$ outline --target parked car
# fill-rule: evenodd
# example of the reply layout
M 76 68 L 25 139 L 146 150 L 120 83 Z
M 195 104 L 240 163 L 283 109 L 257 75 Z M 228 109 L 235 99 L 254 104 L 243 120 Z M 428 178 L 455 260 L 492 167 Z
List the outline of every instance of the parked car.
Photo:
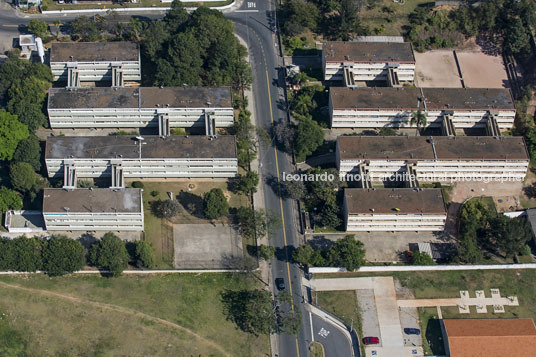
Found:
M 420 335 L 421 333 L 420 329 L 414 328 L 404 328 L 404 332 L 409 335 Z
M 363 339 L 363 343 L 366 345 L 372 345 L 379 344 L 379 338 L 377 337 L 364 337 Z
M 283 278 L 276 278 L 275 281 L 276 286 L 279 291 L 285 290 L 285 283 Z

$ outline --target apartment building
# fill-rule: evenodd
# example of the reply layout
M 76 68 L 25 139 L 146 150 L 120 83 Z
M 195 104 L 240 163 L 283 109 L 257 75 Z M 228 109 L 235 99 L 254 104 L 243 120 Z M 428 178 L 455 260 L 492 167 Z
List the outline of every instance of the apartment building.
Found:
M 337 140 L 337 146 L 336 153 L 338 166 L 341 176 L 356 175 L 365 176 L 369 181 L 374 182 L 389 180 L 404 175 L 415 177 L 418 182 L 450 182 L 460 180 L 523 180 L 526 174 L 529 162 L 529 157 L 523 137 L 491 137 L 465 136 L 455 137 L 391 136 L 387 137 L 365 136 L 340 136 Z
M 224 178 L 236 176 L 238 171 L 236 141 L 234 136 L 219 136 L 215 137 L 197 136 L 172 136 L 168 137 L 150 136 L 139 137 L 123 136 L 58 136 L 46 138 L 45 160 L 47 171 L 49 177 L 71 177 L 86 178 L 107 177 L 119 175 L 118 184 L 123 178 Z M 68 182 L 73 180 L 66 179 L 63 181 Z
M 386 82 L 391 86 L 399 86 L 403 83 L 413 83 L 415 75 L 415 58 L 411 44 L 402 42 L 354 42 L 334 41 L 324 43 L 322 54 L 324 75 L 324 80 L 342 83 L 348 87 L 355 87 L 357 82 L 382 81 Z
M 443 196 L 441 189 L 422 189 L 418 188 L 396 189 L 355 189 L 344 189 L 344 204 L 343 208 L 345 217 L 346 231 L 352 232 L 361 231 L 440 231 L 444 230 L 447 214 Z
M 87 82 L 111 81 L 115 73 L 122 78 L 123 82 L 135 82 L 141 80 L 141 66 L 139 45 L 132 42 L 57 42 L 51 44 L 50 55 L 50 66 L 55 81 L 62 82 L 69 82 L 69 78 L 73 79 L 72 86 L 76 86 L 74 83 Z
M 231 89 L 227 87 L 141 87 L 137 88 L 127 87 L 95 87 L 93 88 L 53 88 L 49 89 L 48 106 L 48 113 L 50 125 L 52 129 L 67 128 L 129 128 L 160 127 L 162 122 L 167 122 L 169 127 L 204 127 L 207 118 L 214 122 L 216 127 L 231 127 L 234 123 L 234 116 Z
M 403 128 L 416 127 L 416 123 L 411 124 L 411 119 L 414 112 L 420 110 L 427 116 L 427 126 L 440 128 L 445 120 L 449 120 L 455 128 L 486 128 L 489 120 L 493 120 L 497 125 L 499 130 L 507 130 L 513 127 L 516 111 L 510 89 L 500 88 L 487 89 L 477 88 L 396 88 L 391 87 L 361 88 L 351 89 L 331 86 L 329 98 L 329 109 L 332 128 L 365 128 L 376 129 L 384 127 Z
M 142 190 L 130 188 L 126 189 L 109 189 L 105 188 L 83 189 L 73 189 L 45 188 L 43 194 L 43 215 L 47 232 L 48 231 L 144 231 L 144 220 L 142 194 Z

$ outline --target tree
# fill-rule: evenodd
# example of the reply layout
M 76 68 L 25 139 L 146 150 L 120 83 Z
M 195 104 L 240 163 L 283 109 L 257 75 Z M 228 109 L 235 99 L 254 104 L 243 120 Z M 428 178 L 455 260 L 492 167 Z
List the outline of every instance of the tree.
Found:
M 275 254 L 275 247 L 272 246 L 260 245 L 257 248 L 257 252 L 258 256 L 268 262 L 273 259 L 273 258 Z
M 27 126 L 18 121 L 17 116 L 9 113 L 3 110 L 0 110 L 0 160 L 11 160 L 15 152 L 20 141 L 29 137 L 29 132 Z
M 75 37 L 87 42 L 94 42 L 100 39 L 100 35 L 96 23 L 86 16 L 81 16 L 73 20 L 71 23 Z
M 480 262 L 483 258 L 482 252 L 478 246 L 477 241 L 477 237 L 476 230 L 472 230 L 468 231 L 461 236 L 458 249 L 458 258 L 462 261 L 467 263 L 474 264 Z
M 307 191 L 304 182 L 300 180 L 284 180 L 280 182 L 281 186 L 283 197 L 288 197 L 293 199 L 300 200 L 305 197 Z
M 416 125 L 417 129 L 417 132 L 420 132 L 421 128 L 426 127 L 427 121 L 426 113 L 419 109 L 418 111 L 412 113 L 412 116 L 410 121 L 410 125 Z
M 213 219 L 217 219 L 228 214 L 229 214 L 229 205 L 225 196 L 222 190 L 218 188 L 215 188 L 205 194 L 204 199 L 204 211 L 205 217 L 211 220 Z
M 531 232 L 526 219 L 521 219 L 511 218 L 501 214 L 500 214 L 491 221 L 491 229 L 489 233 L 489 237 L 495 244 L 505 255 L 507 257 L 512 257 L 520 253 L 526 244 L 532 237 Z
M 42 20 L 34 19 L 32 19 L 28 24 L 28 32 L 35 35 L 40 38 L 44 39 L 47 37 L 48 33 L 48 26 L 46 22 Z
M 312 264 L 312 259 L 314 255 L 315 251 L 310 245 L 306 244 L 302 246 L 300 246 L 294 250 L 292 254 L 292 258 L 299 264 L 303 266 L 307 265 Z
M 42 259 L 41 255 L 42 245 L 42 241 L 38 238 L 35 237 L 31 238 L 27 238 L 22 236 L 12 240 L 13 246 L 13 265 L 11 269 L 14 270 L 28 272 L 33 272 L 42 269 Z
M 334 245 L 330 247 L 327 253 L 327 259 L 330 265 L 330 266 L 343 267 L 350 271 L 356 270 L 365 263 L 365 250 L 362 242 L 356 240 L 354 235 L 347 235 L 345 238 L 338 240 Z
M 106 269 L 114 276 L 118 276 L 128 267 L 129 256 L 124 242 L 114 234 L 108 231 L 101 239 L 101 240 L 93 244 L 90 249 L 90 262 L 101 269 Z
M 410 255 L 412 265 L 434 265 L 435 263 L 431 256 L 428 253 L 424 252 L 417 251 L 413 251 Z
M 257 190 L 259 179 L 257 172 L 253 171 L 249 171 L 244 175 L 239 175 L 235 186 L 236 192 L 247 195 L 253 195 Z
M 66 236 L 54 235 L 44 244 L 43 251 L 43 267 L 49 276 L 58 276 L 77 271 L 82 269 L 86 263 L 84 248 L 80 242 L 67 237 Z
M 0 212 L 5 212 L 9 210 L 19 210 L 23 208 L 22 198 L 16 191 L 9 189 L 4 186 L 0 187 Z
M 350 33 L 358 32 L 359 28 L 359 19 L 357 15 L 358 10 L 355 0 L 341 0 L 341 4 L 339 13 L 340 23 L 338 27 L 338 37 L 347 42 L 350 38 Z
M 296 335 L 299 331 L 301 327 L 301 313 L 299 309 L 295 307 L 292 297 L 290 293 L 282 291 L 277 295 L 275 299 L 276 303 L 279 307 L 279 309 L 276 309 L 276 331 L 286 333 L 290 335 Z
M 247 238 L 262 237 L 280 225 L 280 221 L 273 213 L 266 213 L 262 210 L 255 210 L 250 207 L 240 207 L 237 211 L 236 215 L 240 234 Z
M 289 121 L 285 119 L 280 119 L 274 126 L 273 131 L 274 129 L 274 135 L 277 143 L 288 153 L 292 152 L 293 145 L 296 135 L 296 128 L 292 125 L 291 125 Z
M 145 268 L 149 269 L 153 268 L 154 264 L 154 260 L 152 246 L 148 242 L 144 241 L 138 241 L 136 244 L 135 254 L 137 262 L 137 266 L 141 268 Z
M 268 291 L 262 290 L 245 290 L 238 291 L 226 290 L 222 293 L 222 300 L 224 308 L 224 312 L 229 320 L 233 321 L 242 331 L 256 335 L 265 334 L 269 334 L 273 329 L 276 322 L 272 307 L 272 300 Z
M 321 212 L 321 224 L 325 227 L 330 227 L 336 229 L 341 226 L 342 222 L 341 218 L 339 216 L 339 207 L 332 202 L 327 203 L 322 207 Z
M 35 189 L 38 183 L 36 174 L 34 172 L 33 168 L 30 164 L 23 162 L 19 162 L 14 164 L 10 168 L 10 177 L 12 186 L 19 191 L 24 193 Z
M 299 117 L 298 120 L 297 131 L 297 135 L 295 139 L 295 147 L 296 161 L 301 162 L 305 161 L 306 157 L 311 154 L 316 150 L 318 146 L 322 145 L 324 138 L 324 134 L 321 128 L 316 121 L 314 121 L 309 117 Z
M 529 36 L 527 30 L 520 18 L 515 18 L 509 20 L 504 39 L 503 46 L 508 53 L 515 54 L 519 53 L 529 47 Z
M 162 21 L 166 24 L 167 29 L 171 32 L 175 32 L 179 31 L 180 27 L 188 21 L 189 15 L 187 11 L 182 2 L 178 0 L 174 0 L 171 5 L 171 7 Z
M 8 92 L 10 98 L 7 107 L 9 111 L 17 116 L 20 122 L 27 125 L 29 130 L 33 132 L 40 126 L 47 126 L 47 119 L 42 110 L 42 104 L 46 96 L 46 92 L 52 83 L 47 80 L 43 80 L 33 76 L 31 76 L 22 81 L 18 81 L 13 83 Z
M 161 218 L 165 218 L 169 219 L 179 214 L 182 208 L 179 202 L 175 200 L 159 200 L 153 203 L 153 212 L 157 217 Z
M 138 18 L 132 17 L 131 17 L 128 28 L 128 37 L 132 40 L 138 42 L 140 41 L 140 33 L 142 32 L 143 28 L 143 24 Z
M 283 21 L 283 25 L 282 29 L 285 34 L 292 36 L 302 33 L 306 28 L 312 31 L 316 30 L 319 17 L 319 10 L 313 3 L 302 0 L 288 0 L 285 1 L 281 10 Z
M 17 147 L 13 156 L 13 162 L 25 162 L 31 165 L 35 171 L 39 171 L 41 167 L 41 149 L 40 144 L 38 138 L 34 135 L 30 135 L 29 137 L 20 141 Z

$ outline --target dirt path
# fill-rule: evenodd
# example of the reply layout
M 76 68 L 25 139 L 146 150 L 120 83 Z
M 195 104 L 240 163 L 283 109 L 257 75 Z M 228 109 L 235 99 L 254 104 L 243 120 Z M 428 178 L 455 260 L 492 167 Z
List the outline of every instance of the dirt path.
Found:
M 223 349 L 223 347 L 201 336 L 189 329 L 172 322 L 137 311 L 129 308 L 92 301 L 68 295 L 60 294 L 52 291 L 29 288 L 10 284 L 0 281 L 0 286 L 50 297 L 55 297 L 75 303 L 85 304 L 100 308 L 114 311 L 150 320 L 157 323 L 185 332 L 204 342 L 217 350 L 226 356 L 232 356 Z

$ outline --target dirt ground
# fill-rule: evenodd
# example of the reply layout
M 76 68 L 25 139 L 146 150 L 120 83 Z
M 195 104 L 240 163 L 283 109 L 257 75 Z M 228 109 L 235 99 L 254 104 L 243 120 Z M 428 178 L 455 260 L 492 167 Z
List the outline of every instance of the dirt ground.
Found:
M 454 57 L 452 50 L 435 50 L 422 53 L 415 52 L 416 64 L 416 78 L 415 83 L 417 87 L 432 87 L 455 88 L 460 88 L 462 87 Z
M 508 88 L 509 86 L 507 74 L 501 56 L 488 55 L 480 51 L 479 47 L 475 47 L 475 51 L 456 51 L 462 72 L 466 87 L 473 88 Z

